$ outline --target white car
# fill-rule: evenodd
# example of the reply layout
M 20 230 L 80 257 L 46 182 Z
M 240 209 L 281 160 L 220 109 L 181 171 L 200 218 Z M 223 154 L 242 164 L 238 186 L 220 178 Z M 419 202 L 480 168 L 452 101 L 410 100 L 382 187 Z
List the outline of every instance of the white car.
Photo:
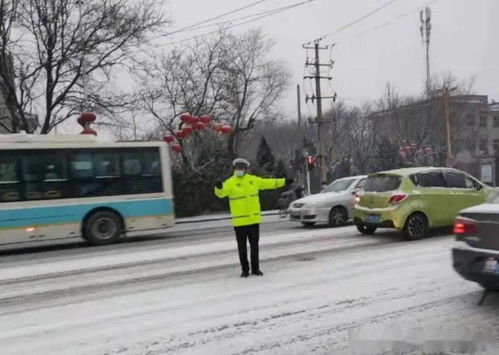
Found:
M 352 213 L 355 202 L 355 194 L 361 190 L 367 176 L 355 176 L 336 180 L 327 186 L 324 190 L 317 194 L 307 196 L 292 202 L 289 208 L 289 215 L 290 221 L 300 222 L 306 226 L 311 226 L 317 223 L 325 223 L 332 227 L 343 225 L 352 218 Z

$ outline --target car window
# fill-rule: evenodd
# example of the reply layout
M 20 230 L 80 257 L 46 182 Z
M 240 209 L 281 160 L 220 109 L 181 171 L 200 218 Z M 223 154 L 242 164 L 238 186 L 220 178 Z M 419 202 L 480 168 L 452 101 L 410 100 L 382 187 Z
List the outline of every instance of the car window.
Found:
M 414 176 L 412 180 L 414 181 L 417 186 L 424 187 L 446 187 L 446 183 L 442 173 L 440 172 L 435 171 L 433 172 L 419 173 Z
M 359 180 L 359 181 L 355 187 L 355 189 L 363 189 L 363 187 L 365 183 L 366 179 L 363 179 Z
M 465 183 L 466 187 L 464 188 L 471 189 L 477 189 L 479 184 L 475 181 L 472 179 L 468 177 L 465 177 Z
M 364 191 L 371 192 L 381 192 L 392 191 L 398 189 L 401 183 L 401 178 L 400 176 L 381 174 L 377 174 L 375 175 L 369 176 L 365 182 L 363 187 Z
M 354 179 L 344 179 L 340 180 L 337 180 L 332 183 L 326 187 L 323 191 L 324 192 L 338 192 L 346 190 L 354 181 Z
M 467 186 L 467 180 L 463 174 L 455 172 L 446 171 L 444 174 L 447 184 L 448 188 L 470 188 L 468 187 Z M 471 189 L 474 186 L 472 185 Z

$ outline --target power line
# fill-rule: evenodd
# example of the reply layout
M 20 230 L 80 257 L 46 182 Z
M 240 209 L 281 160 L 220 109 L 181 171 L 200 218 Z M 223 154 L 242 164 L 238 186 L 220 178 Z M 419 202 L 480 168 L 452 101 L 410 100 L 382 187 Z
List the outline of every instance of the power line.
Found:
M 421 10 L 421 7 L 418 7 L 396 16 L 395 19 L 390 20 L 380 24 L 373 26 L 363 31 L 352 36 L 346 38 L 342 40 L 341 39 L 337 42 L 336 43 L 338 44 L 360 37 L 364 35 L 369 34 L 377 30 L 392 24 L 401 20 Z M 442 0 L 433 0 L 426 5 L 428 6 L 432 5 Z
M 249 18 L 257 17 L 269 14 L 273 14 L 280 10 L 285 10 L 289 8 L 289 7 L 294 5 L 288 5 L 282 7 L 264 11 L 236 18 L 231 18 L 226 20 L 213 23 L 194 27 L 189 26 L 189 29 L 180 29 L 176 31 L 165 34 L 167 35 L 174 34 L 182 32 L 199 30 L 200 29 L 218 26 L 225 24 L 248 19 Z M 315 1 L 317 0 L 312 0 Z
M 221 14 L 216 16 L 184 27 L 172 32 L 168 33 L 167 35 L 175 34 L 176 33 L 183 32 L 188 29 L 216 20 L 229 15 L 246 9 L 257 5 L 264 2 L 269 1 L 267 0 L 259 0 L 245 6 L 238 8 L 232 10 Z
M 351 27 L 378 12 L 389 6 L 399 0 L 391 0 L 376 9 L 375 9 L 355 20 L 350 22 L 332 32 L 327 33 L 316 39 L 315 41 L 319 41 L 334 34 L 336 34 L 350 27 Z M 312 43 L 314 41 L 311 41 L 303 45 L 308 45 Z
M 250 20 L 237 23 L 226 27 L 223 29 L 229 29 L 243 25 L 255 22 L 264 18 L 272 16 L 289 10 L 318 0 L 308 0 L 300 2 L 294 4 L 271 10 L 265 12 L 260 16 L 258 16 Z M 202 38 L 215 33 L 219 32 L 218 30 L 214 30 L 206 33 L 194 36 L 184 39 L 177 41 L 166 43 L 160 47 L 167 45 L 172 45 L 181 43 L 195 39 Z

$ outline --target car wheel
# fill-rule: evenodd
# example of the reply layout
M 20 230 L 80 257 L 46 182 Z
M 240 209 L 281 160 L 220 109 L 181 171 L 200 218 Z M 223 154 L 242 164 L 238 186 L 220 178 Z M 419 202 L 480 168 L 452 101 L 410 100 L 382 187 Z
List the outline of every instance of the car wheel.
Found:
M 415 240 L 423 238 L 426 234 L 428 229 L 428 221 L 425 215 L 421 213 L 412 213 L 407 219 L 404 228 L 404 234 L 407 240 Z
M 280 218 L 285 218 L 287 216 L 288 212 L 286 209 L 281 209 L 280 211 L 279 209 L 279 214 Z
M 495 284 L 491 282 L 483 282 L 479 283 L 484 289 L 494 291 L 498 291 L 499 289 L 499 284 L 495 283 Z
M 311 227 L 315 225 L 315 222 L 302 222 L 302 225 L 306 227 Z
M 348 219 L 347 212 L 344 208 L 340 207 L 335 207 L 330 210 L 328 220 L 328 225 L 331 227 L 336 227 L 344 225 Z
M 97 211 L 89 216 L 84 223 L 83 230 L 83 237 L 92 244 L 97 245 L 105 245 L 117 242 L 120 238 L 123 231 L 122 223 L 120 218 L 116 213 L 109 211 Z
M 370 226 L 360 223 L 356 222 L 355 224 L 359 232 L 363 234 L 369 235 L 374 234 L 377 229 L 378 228 L 374 226 Z

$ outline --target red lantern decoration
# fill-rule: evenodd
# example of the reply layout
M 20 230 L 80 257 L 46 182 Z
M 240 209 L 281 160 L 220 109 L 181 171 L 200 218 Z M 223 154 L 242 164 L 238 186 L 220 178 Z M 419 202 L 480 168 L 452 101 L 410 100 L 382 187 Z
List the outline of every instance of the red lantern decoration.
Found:
M 184 138 L 185 137 L 189 135 L 193 131 L 193 127 L 189 125 L 185 126 L 182 130 L 182 134 Z
M 411 146 L 410 145 L 406 145 L 408 146 L 404 146 L 406 147 L 404 148 L 406 152 L 410 152 L 411 150 Z
M 180 120 L 185 123 L 191 123 L 192 121 L 192 116 L 188 114 L 183 114 L 180 116 Z
M 81 114 L 81 115 L 77 120 L 78 123 L 83 127 L 83 131 L 79 134 L 91 134 L 96 136 L 98 134 L 89 126 L 96 120 L 96 116 L 94 113 L 90 112 L 86 112 Z
M 166 143 L 170 143 L 174 141 L 175 137 L 174 139 L 174 136 L 170 135 L 167 135 L 163 137 L 163 139 Z
M 203 124 L 208 125 L 211 121 L 211 117 L 206 115 L 200 117 L 200 122 L 205 123 Z
M 173 144 L 172 147 L 173 150 L 178 153 L 182 152 L 183 149 L 182 148 L 179 144 Z
M 199 122 L 200 118 L 195 116 L 191 116 L 191 118 L 190 123 L 195 126 L 196 123 Z
M 229 126 L 226 125 L 221 127 L 221 132 L 224 134 L 231 134 L 232 132 L 232 128 Z
M 195 129 L 199 131 L 204 129 L 205 128 L 205 124 L 202 122 L 196 122 L 194 126 Z
M 432 155 L 433 153 L 432 148 L 430 147 L 428 147 L 424 149 L 424 153 L 427 155 Z
M 216 132 L 220 132 L 223 126 L 223 125 L 219 123 L 215 123 L 213 126 L 213 128 Z
M 184 137 L 184 135 L 183 130 L 179 130 L 175 131 L 175 136 L 179 139 L 185 138 Z

